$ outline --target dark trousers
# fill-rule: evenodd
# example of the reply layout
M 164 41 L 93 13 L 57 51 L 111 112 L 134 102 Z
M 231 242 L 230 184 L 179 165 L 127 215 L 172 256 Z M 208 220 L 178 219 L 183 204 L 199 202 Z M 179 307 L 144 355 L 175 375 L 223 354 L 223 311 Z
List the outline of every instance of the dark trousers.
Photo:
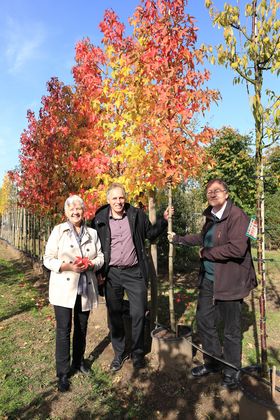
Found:
M 213 282 L 204 278 L 200 286 L 197 309 L 196 315 L 197 327 L 198 333 L 204 350 L 217 357 L 221 358 L 237 367 L 241 367 L 242 336 L 241 325 L 241 313 L 243 300 L 222 301 L 213 299 Z M 224 370 L 225 374 L 229 375 L 233 374 L 235 370 L 225 365 Z M 223 351 L 218 332 L 218 326 L 222 326 Z M 204 363 L 215 363 L 215 360 L 204 355 Z
M 59 306 L 54 306 L 56 321 L 56 369 L 58 378 L 62 375 L 69 374 L 70 370 L 70 338 L 72 322 L 72 309 Z M 81 303 L 81 296 L 77 294 L 74 310 L 74 327 L 72 349 L 72 363 L 74 366 L 79 367 L 83 359 L 86 345 L 86 338 L 88 319 L 90 311 L 82 312 Z
M 131 350 L 133 355 L 143 355 L 144 351 L 144 331 L 145 313 L 147 306 L 147 287 L 138 265 L 130 268 L 124 268 L 110 267 L 107 277 L 105 289 L 106 302 L 109 316 L 110 324 L 111 341 L 116 356 L 122 355 L 125 350 L 125 331 L 123 317 L 126 308 L 124 304 L 124 291 L 128 295 L 130 314 L 132 326 L 132 346 Z

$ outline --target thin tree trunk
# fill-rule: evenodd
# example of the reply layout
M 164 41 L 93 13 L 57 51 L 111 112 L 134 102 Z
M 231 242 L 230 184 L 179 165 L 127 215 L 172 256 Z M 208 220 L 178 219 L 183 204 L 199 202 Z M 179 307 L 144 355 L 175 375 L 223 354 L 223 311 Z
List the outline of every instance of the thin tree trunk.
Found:
M 263 170 L 264 166 L 263 159 L 263 135 L 262 130 L 263 110 L 261 100 L 261 94 L 263 83 L 262 71 L 260 70 L 257 62 L 255 60 L 254 67 L 255 81 L 254 88 L 255 92 L 253 108 L 253 112 L 255 123 L 256 149 L 256 195 L 257 217 L 258 234 L 257 241 L 258 276 L 258 278 L 261 284 L 261 293 L 259 298 L 260 310 L 260 328 L 261 350 L 262 373 L 265 377 L 268 375 L 266 329 L 266 281 L 265 246 L 265 241 L 264 218 L 265 213 L 264 206 L 264 177 Z M 252 37 L 256 38 L 257 24 L 256 19 L 257 21 L 257 0 L 253 0 L 252 33 Z
M 157 249 L 157 243 L 151 243 L 150 248 L 150 258 L 149 258 L 151 266 L 150 269 L 150 273 L 151 295 L 151 327 L 158 321 L 157 316 L 158 316 L 157 312 L 158 304 L 158 283 L 157 278 L 158 272 Z M 149 216 L 151 223 L 156 223 L 156 209 L 155 196 L 155 192 L 150 192 L 149 199 Z
M 173 259 L 174 251 L 173 244 L 169 242 L 169 257 L 168 261 L 169 281 L 169 302 L 170 322 L 171 330 L 176 331 L 175 311 L 174 306 L 174 293 L 173 272 Z M 168 206 L 169 210 L 168 223 L 168 232 L 172 232 L 173 227 L 172 226 L 172 215 L 171 211 L 172 205 L 172 184 L 170 181 L 168 184 Z

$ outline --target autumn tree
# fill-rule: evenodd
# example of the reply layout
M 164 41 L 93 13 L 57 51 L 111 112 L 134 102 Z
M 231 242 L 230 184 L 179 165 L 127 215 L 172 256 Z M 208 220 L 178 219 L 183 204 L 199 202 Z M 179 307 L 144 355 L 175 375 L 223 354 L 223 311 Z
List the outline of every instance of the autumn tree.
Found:
M 261 317 L 260 324 L 262 359 L 262 369 L 264 374 L 267 369 L 266 319 L 265 321 L 266 307 L 265 246 L 264 211 L 264 149 L 279 139 L 279 121 L 280 113 L 279 108 L 280 100 L 278 95 L 270 89 L 264 90 L 264 77 L 267 72 L 275 76 L 279 76 L 280 68 L 280 37 L 279 32 L 280 22 L 277 18 L 277 12 L 280 6 L 278 0 L 252 0 L 247 3 L 243 12 L 238 4 L 234 6 L 225 2 L 223 11 L 218 11 L 211 0 L 205 0 L 205 4 L 208 9 L 214 25 L 224 29 L 224 42 L 216 47 L 216 59 L 213 54 L 211 61 L 230 68 L 236 73 L 234 83 L 244 82 L 249 90 L 251 109 L 255 125 L 255 148 L 256 182 L 255 186 L 256 192 L 256 208 L 258 228 L 258 276 L 261 283 L 260 308 Z M 212 52 L 212 46 L 207 50 Z

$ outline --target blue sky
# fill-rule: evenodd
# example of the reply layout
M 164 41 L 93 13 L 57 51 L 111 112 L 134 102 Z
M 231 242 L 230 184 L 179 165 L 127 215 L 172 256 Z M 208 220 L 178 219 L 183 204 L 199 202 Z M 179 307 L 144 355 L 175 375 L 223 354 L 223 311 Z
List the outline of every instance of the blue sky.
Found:
M 26 115 L 27 110 L 31 109 L 37 114 L 42 96 L 46 93 L 46 83 L 52 76 L 56 76 L 67 85 L 73 83 L 71 69 L 74 63 L 75 43 L 85 37 L 89 37 L 92 43 L 100 44 L 101 36 L 98 25 L 102 18 L 106 8 L 113 8 L 125 24 L 140 1 L 134 0 L 45 0 L 38 2 L 31 0 L 1 0 L 0 29 L 0 149 L 0 186 L 6 171 L 14 168 L 18 163 L 18 157 L 20 145 L 20 136 L 27 124 Z M 248 96 L 244 86 L 235 87 L 232 83 L 233 73 L 229 70 L 207 64 L 212 74 L 209 86 L 219 89 L 223 98 L 218 107 L 214 105 L 206 118 L 211 126 L 218 128 L 224 125 L 230 125 L 244 134 L 253 129 L 253 122 L 250 112 Z M 221 34 L 217 29 L 212 27 L 207 11 L 204 6 L 204 0 L 189 0 L 187 12 L 196 17 L 199 30 L 199 42 L 217 43 L 221 38 Z M 216 0 L 216 5 L 222 7 L 224 1 Z

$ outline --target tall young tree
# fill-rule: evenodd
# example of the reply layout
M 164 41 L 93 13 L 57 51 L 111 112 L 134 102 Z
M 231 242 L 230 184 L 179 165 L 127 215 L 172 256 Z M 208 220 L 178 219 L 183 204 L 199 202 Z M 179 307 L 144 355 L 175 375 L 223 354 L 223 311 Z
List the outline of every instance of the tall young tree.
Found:
M 255 155 L 256 171 L 256 198 L 258 233 L 258 274 L 261 284 L 260 309 L 261 315 L 260 324 L 263 374 L 267 371 L 266 317 L 265 241 L 264 210 L 264 149 L 279 139 L 279 108 L 280 100 L 278 95 L 268 88 L 264 97 L 264 78 L 266 71 L 278 77 L 280 70 L 280 37 L 279 32 L 280 22 L 276 15 L 280 5 L 277 0 L 250 0 L 242 12 L 238 2 L 235 6 L 225 3 L 223 11 L 218 11 L 211 0 L 205 0 L 206 6 L 209 10 L 214 25 L 224 28 L 224 43 L 217 46 L 217 63 L 231 68 L 236 74 L 234 83 L 245 82 L 250 90 L 250 96 L 251 108 L 255 124 L 255 133 L 256 151 Z M 213 55 L 212 60 L 216 62 Z

